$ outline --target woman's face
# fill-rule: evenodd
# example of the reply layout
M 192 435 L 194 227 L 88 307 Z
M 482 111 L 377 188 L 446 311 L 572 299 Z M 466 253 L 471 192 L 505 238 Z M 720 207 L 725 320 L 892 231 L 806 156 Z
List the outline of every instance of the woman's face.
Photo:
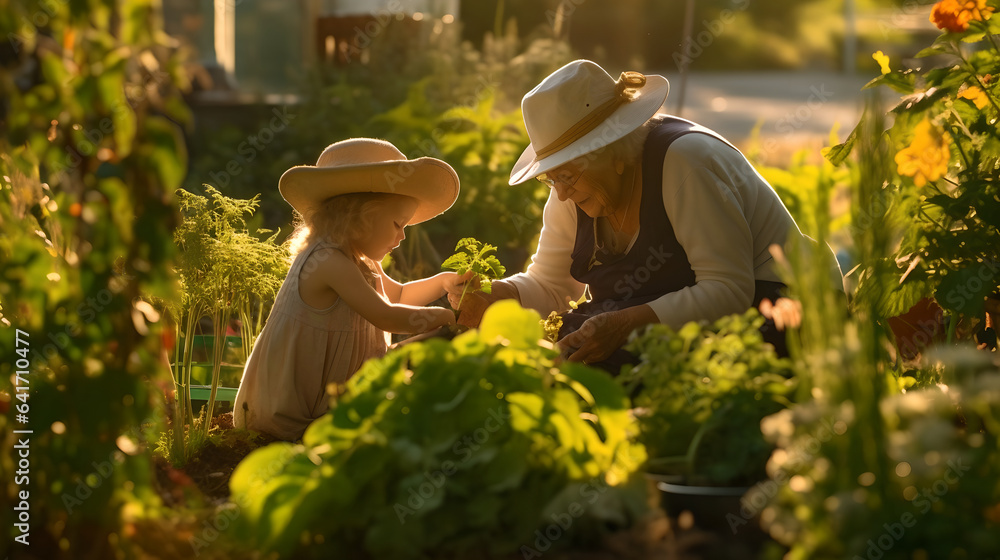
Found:
M 594 218 L 612 214 L 619 204 L 622 176 L 615 172 L 612 164 L 601 159 L 589 161 L 585 158 L 578 158 L 537 177 L 552 188 L 560 201 L 571 200 L 590 217 Z
M 394 196 L 378 202 L 378 206 L 371 215 L 367 234 L 355 243 L 360 252 L 373 261 L 381 261 L 387 253 L 398 246 L 405 237 L 404 228 L 416 211 L 418 204 L 416 199 L 406 196 Z

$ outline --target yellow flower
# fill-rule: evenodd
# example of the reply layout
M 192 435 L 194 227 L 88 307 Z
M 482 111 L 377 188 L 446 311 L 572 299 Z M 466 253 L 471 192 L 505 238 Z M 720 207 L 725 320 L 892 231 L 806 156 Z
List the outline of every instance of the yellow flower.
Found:
M 882 75 L 888 74 L 892 71 L 889 65 L 890 60 L 888 56 L 883 53 L 884 52 L 880 50 L 872 54 L 872 58 L 879 64 L 881 71 Z
M 973 102 L 977 108 L 981 110 L 989 104 L 989 100 L 986 94 L 977 86 L 968 86 L 957 96 L 962 99 L 967 99 Z
M 940 29 L 955 32 L 963 32 L 968 29 L 970 21 L 982 21 L 990 18 L 995 8 L 986 6 L 986 0 L 942 0 L 934 5 L 929 19 Z
M 896 153 L 895 159 L 898 175 L 912 177 L 916 187 L 922 187 L 930 181 L 935 181 L 939 179 L 946 173 L 950 159 L 949 141 L 943 130 L 933 125 L 927 117 L 916 126 L 912 144 Z

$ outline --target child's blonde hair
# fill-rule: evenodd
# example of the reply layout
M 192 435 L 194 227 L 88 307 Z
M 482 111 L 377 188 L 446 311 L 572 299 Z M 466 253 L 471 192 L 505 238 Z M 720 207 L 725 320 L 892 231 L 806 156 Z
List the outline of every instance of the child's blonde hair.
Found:
M 357 242 L 370 234 L 372 226 L 372 217 L 385 203 L 395 197 L 406 196 L 392 193 L 373 193 L 368 192 L 344 194 L 332 197 L 317 205 L 305 215 L 296 214 L 293 231 L 287 241 L 290 254 L 293 259 L 307 246 L 314 241 L 324 237 L 330 242 L 339 246 L 357 264 L 363 264 L 374 272 L 372 266 L 357 247 Z

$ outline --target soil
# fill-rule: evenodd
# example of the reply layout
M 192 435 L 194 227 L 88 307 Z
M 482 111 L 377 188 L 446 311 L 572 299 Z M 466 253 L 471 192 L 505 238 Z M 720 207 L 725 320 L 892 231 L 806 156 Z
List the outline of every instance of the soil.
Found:
M 237 465 L 252 451 L 277 440 L 268 436 L 244 430 L 235 429 L 231 411 L 213 417 L 210 438 L 182 467 L 176 468 L 165 459 L 157 456 L 155 461 L 157 486 L 161 496 L 167 505 L 178 505 L 187 501 L 191 496 L 191 487 L 196 487 L 205 500 L 212 505 L 220 505 L 229 499 L 229 481 Z

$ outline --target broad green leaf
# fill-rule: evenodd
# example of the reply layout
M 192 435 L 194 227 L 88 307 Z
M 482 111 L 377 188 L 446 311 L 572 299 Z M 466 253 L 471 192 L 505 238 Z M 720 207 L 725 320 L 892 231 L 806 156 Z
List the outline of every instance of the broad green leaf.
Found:
M 833 165 L 838 166 L 842 164 L 849 156 L 853 149 L 857 141 L 859 132 L 865 128 L 863 119 L 851 132 L 843 143 L 835 146 L 828 147 L 823 150 L 823 156 Z
M 878 76 L 864 85 L 862 89 L 869 89 L 884 85 L 901 94 L 908 95 L 914 93 L 915 83 L 915 74 L 909 71 L 903 72 L 892 72 Z
M 537 312 L 522 308 L 516 301 L 507 299 L 498 301 L 493 304 L 484 312 L 480 327 L 480 335 L 487 341 L 497 341 L 506 346 L 525 349 L 538 347 L 538 341 L 544 337 L 544 333 L 539 323 L 540 317 Z
M 940 281 L 935 292 L 935 300 L 944 308 L 967 316 L 974 317 L 980 316 L 983 311 L 985 297 L 995 291 L 1000 283 L 1000 265 L 995 258 L 991 261 L 974 263 L 967 263 L 961 270 L 948 272 Z

